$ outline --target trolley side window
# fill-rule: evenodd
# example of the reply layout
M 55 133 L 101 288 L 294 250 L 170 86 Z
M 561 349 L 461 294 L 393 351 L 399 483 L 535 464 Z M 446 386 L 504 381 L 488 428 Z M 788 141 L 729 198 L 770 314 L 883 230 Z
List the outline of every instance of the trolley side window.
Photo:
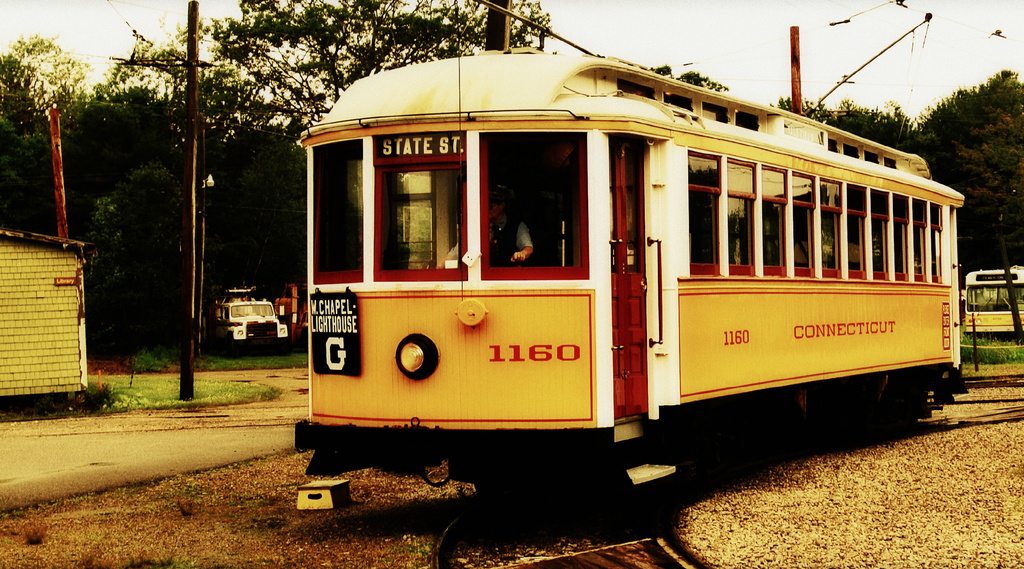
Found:
M 813 220 L 815 203 L 813 179 L 805 175 L 796 174 L 792 175 L 793 209 L 793 236 L 794 240 L 793 257 L 796 276 L 813 276 L 814 264 L 814 249 L 815 245 Z
M 889 248 L 888 227 L 890 218 L 889 213 L 889 193 L 872 189 L 870 198 L 871 224 L 871 263 L 874 280 L 888 280 L 888 252 Z
M 528 133 L 481 135 L 481 251 L 483 255 L 482 277 L 486 279 L 579 279 L 588 277 L 585 137 L 574 133 Z
M 866 278 L 865 267 L 866 263 L 865 252 L 865 225 L 867 212 L 866 189 L 862 187 L 847 186 L 847 238 L 848 272 L 849 278 L 861 279 Z
M 763 262 L 765 275 L 785 276 L 785 211 L 787 200 L 787 192 L 786 175 L 784 171 L 764 167 L 761 172 L 763 243 Z
M 727 167 L 728 209 L 728 254 L 731 274 L 740 275 L 753 275 L 753 245 L 752 232 L 755 200 L 754 175 L 754 165 L 730 160 Z
M 913 254 L 913 264 L 914 280 L 919 281 L 924 281 L 925 277 L 926 263 L 925 254 L 927 226 L 925 218 L 926 206 L 925 202 L 915 199 L 912 202 Z
M 909 281 L 908 269 L 909 265 L 908 253 L 909 235 L 909 211 L 908 198 L 901 196 L 893 195 L 892 218 L 894 228 L 893 235 L 894 272 L 896 280 Z
M 315 216 L 314 270 L 317 282 L 357 282 L 362 280 L 363 256 L 363 224 L 362 167 L 363 161 L 361 141 L 350 141 L 319 146 L 313 149 Z
M 842 185 L 838 182 L 822 179 L 819 182 L 819 190 L 821 225 L 821 263 L 823 276 L 835 278 L 840 276 L 839 266 L 841 245 L 840 230 L 840 221 L 842 212 L 841 193 Z
M 690 255 L 691 273 L 697 275 L 718 275 L 718 207 L 721 190 L 720 163 L 717 157 L 691 153 L 688 158 Z
M 936 283 L 941 282 L 941 266 L 942 258 L 941 254 L 942 248 L 942 228 L 941 207 L 932 203 L 929 207 L 930 217 L 929 221 L 931 238 L 931 267 L 932 281 Z

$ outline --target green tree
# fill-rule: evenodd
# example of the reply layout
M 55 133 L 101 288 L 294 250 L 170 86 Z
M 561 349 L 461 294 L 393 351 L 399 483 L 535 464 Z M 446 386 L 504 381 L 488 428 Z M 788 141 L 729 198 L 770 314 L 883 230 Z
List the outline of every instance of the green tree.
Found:
M 0 55 L 0 114 L 8 118 L 20 135 L 49 131 L 46 110 L 56 105 L 62 115 L 62 126 L 72 126 L 78 105 L 84 101 L 87 95 L 88 65 L 62 50 L 53 39 L 35 35 L 28 38 L 20 38 L 11 44 L 8 52 Z
M 240 0 L 242 18 L 222 20 L 214 25 L 213 37 L 218 43 L 217 58 L 237 66 L 257 85 L 262 86 L 270 109 L 285 116 L 316 120 L 326 113 L 343 90 L 356 80 L 376 72 L 430 60 L 472 54 L 483 47 L 485 11 L 474 9 L 472 3 L 457 0 Z M 546 25 L 548 18 L 540 13 L 538 2 L 515 2 L 514 8 L 539 24 Z M 513 25 L 512 46 L 528 45 L 536 36 L 536 29 L 523 25 Z
M 677 77 L 673 77 L 673 72 L 671 66 L 667 65 L 663 65 L 653 69 L 654 72 L 664 76 L 676 79 L 682 82 L 719 92 L 725 92 L 729 90 L 727 86 L 711 79 L 695 71 L 688 71 L 681 74 Z
M 957 150 L 966 172 L 971 175 L 971 182 L 965 190 L 970 197 L 972 213 L 975 218 L 988 221 L 991 225 L 990 231 L 996 240 L 1000 266 L 1004 269 L 1008 298 L 1017 298 L 1012 277 L 1007 244 L 1008 239 L 1018 247 L 1024 240 L 1024 229 L 1020 226 L 1024 218 L 1022 204 L 1024 197 L 1024 113 L 1018 108 L 1012 113 L 1002 110 L 995 110 L 990 124 L 974 129 L 973 133 L 983 141 L 979 146 L 969 147 L 958 145 Z M 1024 343 L 1024 335 L 1017 303 L 1012 301 L 1010 305 L 1017 344 Z
M 179 248 L 181 183 L 159 163 L 153 162 L 132 171 L 123 182 L 117 184 L 113 192 L 97 201 L 89 240 L 98 244 L 98 254 L 86 276 L 86 289 L 90 297 L 86 307 L 91 347 L 101 352 L 133 352 L 141 346 L 175 342 L 180 336 L 180 317 L 176 307 L 180 305 L 181 259 Z
M 1014 71 L 1002 71 L 978 86 L 959 89 L 923 113 L 914 136 L 904 147 L 928 160 L 934 179 L 965 194 L 965 205 L 958 213 L 959 257 L 966 271 L 1002 266 L 998 232 L 994 228 L 1020 227 L 1024 221 L 1015 205 L 1023 196 L 1018 192 L 1014 194 L 1015 182 L 1008 173 L 1008 167 L 995 167 L 1001 152 L 1004 160 L 1012 160 L 1015 140 L 1010 129 L 1024 109 L 1024 86 Z M 1024 259 L 1024 236 L 1012 230 L 1004 233 L 1010 260 Z M 984 159 L 977 152 L 992 155 Z M 996 218 L 1000 212 L 1004 215 L 1001 220 Z
M 20 135 L 17 127 L 4 117 L 0 115 L 0 227 L 16 229 L 46 234 L 56 234 L 56 218 L 53 185 L 53 174 L 48 135 L 36 134 Z

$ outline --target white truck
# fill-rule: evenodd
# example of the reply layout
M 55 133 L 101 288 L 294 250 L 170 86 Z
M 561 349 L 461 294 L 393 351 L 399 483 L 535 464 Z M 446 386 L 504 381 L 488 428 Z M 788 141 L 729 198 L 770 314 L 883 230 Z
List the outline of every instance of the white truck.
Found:
M 233 357 L 241 354 L 251 347 L 267 347 L 275 349 L 281 353 L 288 353 L 291 349 L 287 325 L 279 321 L 272 302 L 261 299 L 254 299 L 250 296 L 252 289 L 229 289 L 226 295 L 216 300 L 211 307 L 208 325 L 212 332 L 212 344 L 226 350 Z

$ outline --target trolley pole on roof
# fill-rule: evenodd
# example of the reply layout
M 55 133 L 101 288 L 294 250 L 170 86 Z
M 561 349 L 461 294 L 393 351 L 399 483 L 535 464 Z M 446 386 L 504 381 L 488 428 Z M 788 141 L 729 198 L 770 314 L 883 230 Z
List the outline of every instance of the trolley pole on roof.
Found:
M 852 77 L 902 40 L 913 33 L 920 27 L 930 22 L 933 17 L 931 13 L 926 13 L 924 21 L 914 27 L 873 57 L 850 74 L 845 76 L 830 90 L 818 100 L 817 105 L 819 108 L 825 99 L 842 85 L 848 82 Z
M 198 89 L 198 0 L 190 0 L 188 14 L 186 80 L 186 124 L 184 181 L 182 207 L 182 234 L 181 238 L 182 260 L 182 329 L 179 400 L 191 400 L 194 396 L 194 367 L 195 357 L 194 348 L 196 339 L 193 332 L 195 283 L 195 268 L 196 164 Z
M 486 29 L 485 50 L 492 50 L 504 52 L 509 50 L 510 45 L 510 36 L 511 18 L 507 15 L 495 9 L 489 9 L 486 24 Z M 495 5 L 507 11 L 510 5 L 510 0 L 491 0 Z

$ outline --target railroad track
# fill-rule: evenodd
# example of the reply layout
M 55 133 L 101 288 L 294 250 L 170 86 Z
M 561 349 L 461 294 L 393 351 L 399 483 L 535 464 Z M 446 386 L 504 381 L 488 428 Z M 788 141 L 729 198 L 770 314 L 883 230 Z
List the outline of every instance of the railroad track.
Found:
M 586 504 L 548 496 L 541 494 L 521 494 L 481 499 L 449 525 L 437 542 L 432 559 L 432 569 L 449 569 L 499 567 L 521 569 L 599 569 L 626 568 L 651 569 L 710 569 L 679 540 L 673 530 L 676 515 L 697 491 L 691 487 L 684 494 L 666 484 L 659 488 L 646 488 L 632 496 L 597 490 L 587 493 L 592 499 Z M 981 409 L 955 412 L 919 422 L 916 427 L 891 436 L 915 436 L 933 431 L 963 428 L 992 423 L 1024 420 L 1024 398 L 1010 397 L 990 398 L 981 394 L 978 399 L 963 398 L 954 405 L 977 404 Z M 793 451 L 733 468 L 723 479 L 727 480 L 772 463 L 798 457 Z M 1024 387 L 1024 381 L 988 380 L 972 385 L 976 390 L 985 387 Z M 631 515 L 633 521 L 608 531 L 609 520 Z M 643 506 L 627 512 L 622 511 L 623 504 L 631 501 L 645 502 Z M 490 553 L 490 557 L 479 557 L 474 551 Z M 503 543 L 510 533 L 513 544 Z M 818 452 L 823 449 L 808 449 L 804 452 Z

